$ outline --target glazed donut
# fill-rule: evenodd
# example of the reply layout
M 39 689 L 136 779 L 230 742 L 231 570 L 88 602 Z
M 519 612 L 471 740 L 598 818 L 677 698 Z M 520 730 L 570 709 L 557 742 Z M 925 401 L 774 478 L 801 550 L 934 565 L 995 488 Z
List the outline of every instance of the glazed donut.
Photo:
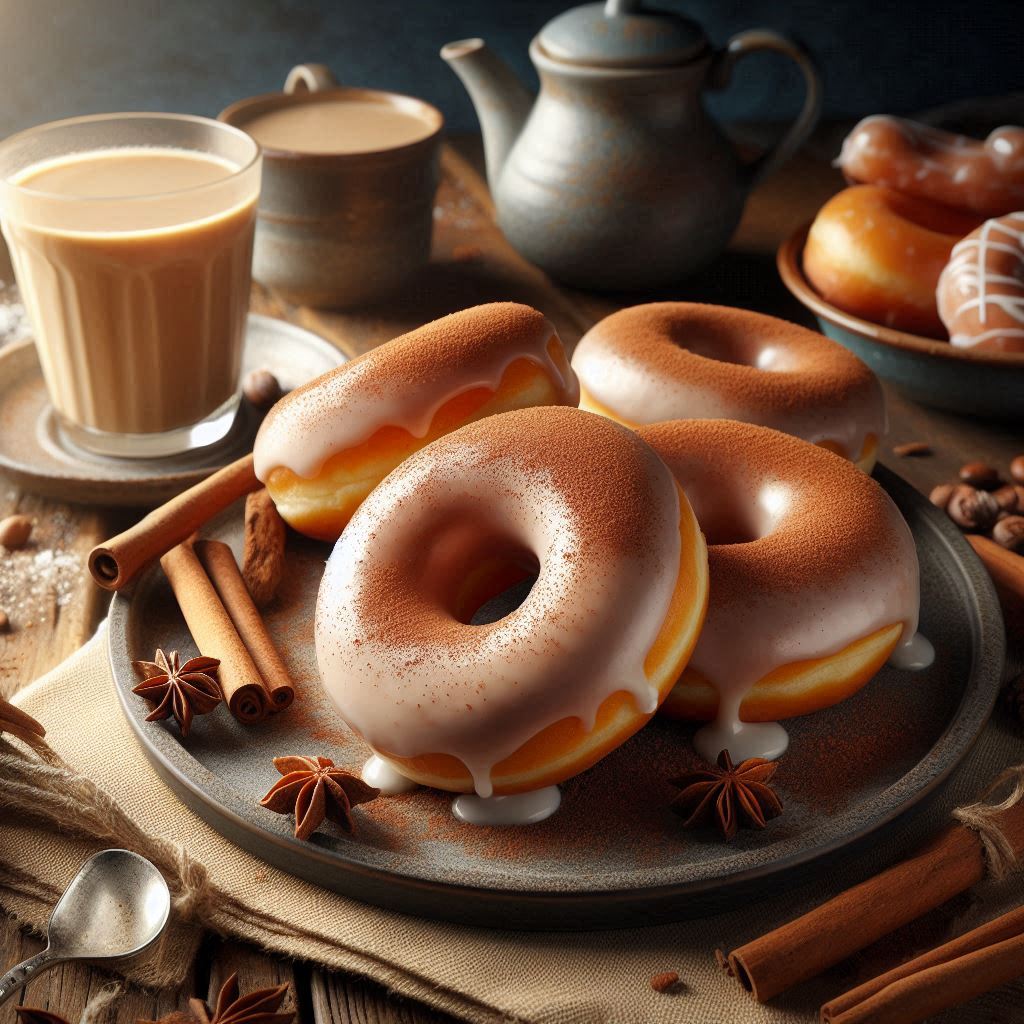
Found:
M 667 467 L 634 433 L 604 418 L 569 408 L 535 408 L 506 413 L 470 424 L 427 446 L 401 464 L 369 495 L 346 528 L 328 562 L 318 598 L 315 625 L 317 659 L 323 684 L 342 716 L 375 751 L 408 778 L 444 790 L 489 796 L 529 791 L 559 782 L 589 767 L 646 723 L 674 684 L 697 639 L 707 601 L 707 552 L 693 513 Z M 498 591 L 540 572 L 523 604 L 495 623 L 468 626 L 476 610 Z
M 745 310 L 703 304 L 665 302 L 637 306 L 617 312 L 599 322 L 579 342 L 571 362 L 580 382 L 581 406 L 631 426 L 683 418 L 728 418 L 774 427 L 830 449 L 870 471 L 886 424 L 883 394 L 875 376 L 857 357 L 830 339 L 791 323 Z
M 1024 208 L 1024 128 L 1006 126 L 995 129 L 984 142 L 907 120 L 881 114 L 863 119 L 845 139 L 837 163 L 849 181 L 885 186 L 905 194 L 985 217 L 995 217 Z
M 956 242 L 979 224 L 977 218 L 879 186 L 859 185 L 840 192 L 822 207 L 809 231 L 803 255 L 803 269 L 811 285 L 829 303 L 856 316 L 895 329 L 938 338 L 946 337 L 936 307 L 935 290 L 941 273 Z
M 953 345 L 966 348 L 1024 353 L 1024 211 L 988 221 L 954 246 L 950 260 L 941 274 L 937 290 L 938 309 Z
M 919 600 L 919 570 L 913 536 L 893 502 L 875 481 L 833 454 L 777 431 L 732 421 L 689 420 L 642 427 L 638 433 L 665 461 L 690 499 L 709 546 L 710 599 L 706 620 L 694 653 L 662 711 L 686 719 L 713 720 L 725 734 L 738 731 L 739 723 L 775 721 L 828 707 L 861 689 L 899 645 L 898 658 L 906 667 L 923 646 L 927 660 L 927 641 L 916 637 Z
M 467 423 L 500 412 L 527 406 L 578 404 L 578 386 L 557 332 L 541 313 L 525 305 L 508 302 L 477 306 L 442 318 L 387 343 L 291 392 L 273 407 L 258 432 L 254 449 L 256 476 L 265 483 L 282 517 L 298 530 L 317 539 L 335 540 L 362 500 L 395 466 L 427 443 Z

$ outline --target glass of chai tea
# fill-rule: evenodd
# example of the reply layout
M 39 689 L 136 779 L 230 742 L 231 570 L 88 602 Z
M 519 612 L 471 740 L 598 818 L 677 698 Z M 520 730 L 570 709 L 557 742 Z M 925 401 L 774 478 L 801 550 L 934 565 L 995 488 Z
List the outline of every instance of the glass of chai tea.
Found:
M 245 133 L 223 123 L 191 115 L 147 114 L 98 115 L 55 122 L 14 135 L 0 144 L 0 219 L 35 340 L 48 391 L 64 435 L 81 448 L 99 455 L 148 458 L 176 454 L 214 443 L 230 430 L 239 405 L 241 361 L 250 288 L 253 238 L 261 168 L 260 147 Z

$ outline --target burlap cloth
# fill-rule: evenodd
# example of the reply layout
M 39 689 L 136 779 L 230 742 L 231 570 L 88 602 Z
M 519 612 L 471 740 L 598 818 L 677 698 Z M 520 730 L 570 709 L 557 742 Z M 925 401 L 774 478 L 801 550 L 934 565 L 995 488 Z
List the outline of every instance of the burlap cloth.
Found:
M 732 948 L 792 917 L 888 863 L 914 840 L 941 826 L 953 805 L 970 802 L 1003 766 L 1023 760 L 1024 746 L 1019 729 L 999 715 L 932 808 L 866 854 L 837 866 L 825 878 L 721 916 L 673 925 L 617 931 L 565 934 L 490 931 L 427 921 L 376 909 L 302 882 L 266 865 L 217 834 L 172 795 L 152 770 L 118 707 L 102 632 L 82 650 L 20 695 L 17 703 L 45 724 L 52 747 L 82 774 L 98 781 L 145 834 L 179 844 L 205 867 L 219 898 L 196 910 L 203 923 L 178 919 L 155 956 L 123 967 L 127 978 L 151 985 L 178 985 L 184 980 L 203 926 L 255 943 L 269 951 L 369 977 L 397 992 L 476 1023 L 512 1020 L 564 1024 L 651 1024 L 683 1020 L 694 1024 L 812 1021 L 821 1002 L 910 954 L 914 945 L 931 946 L 1024 900 L 1020 874 L 1000 883 L 985 883 L 908 932 L 765 1007 L 757 1004 L 715 967 L 714 947 Z M 25 825 L 0 812 L 0 905 L 20 921 L 40 929 L 58 896 L 85 858 L 98 848 L 111 845 L 50 827 Z M 1024 985 L 1002 988 L 940 1019 L 961 1024 L 1024 1021 Z M 652 974 L 677 970 L 685 985 L 676 995 L 657 994 L 649 985 Z

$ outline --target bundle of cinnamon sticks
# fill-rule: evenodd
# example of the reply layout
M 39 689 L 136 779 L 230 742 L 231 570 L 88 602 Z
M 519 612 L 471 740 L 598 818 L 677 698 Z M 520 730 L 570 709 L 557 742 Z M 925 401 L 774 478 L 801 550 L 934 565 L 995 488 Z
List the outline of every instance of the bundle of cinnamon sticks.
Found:
M 960 823 L 949 827 L 918 853 L 839 895 L 801 917 L 725 955 L 717 953 L 719 963 L 762 1003 L 813 977 L 976 884 L 987 874 L 1000 874 L 1024 856 L 1024 769 L 1023 765 L 1007 774 L 1017 782 L 1011 795 L 998 805 L 979 804 L 959 810 Z M 863 1024 L 883 1020 L 890 1024 L 912 1024 L 1024 974 L 1024 911 L 1022 907 L 853 989 L 821 1007 L 823 1024 Z

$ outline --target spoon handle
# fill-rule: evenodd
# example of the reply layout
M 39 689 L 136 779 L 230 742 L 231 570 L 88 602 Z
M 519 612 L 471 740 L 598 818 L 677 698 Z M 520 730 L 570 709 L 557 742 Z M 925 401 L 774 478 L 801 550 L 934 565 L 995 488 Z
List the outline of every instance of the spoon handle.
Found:
M 5 974 L 0 977 L 0 1006 L 10 999 L 24 985 L 42 970 L 53 965 L 57 961 L 51 955 L 48 948 L 12 968 Z

